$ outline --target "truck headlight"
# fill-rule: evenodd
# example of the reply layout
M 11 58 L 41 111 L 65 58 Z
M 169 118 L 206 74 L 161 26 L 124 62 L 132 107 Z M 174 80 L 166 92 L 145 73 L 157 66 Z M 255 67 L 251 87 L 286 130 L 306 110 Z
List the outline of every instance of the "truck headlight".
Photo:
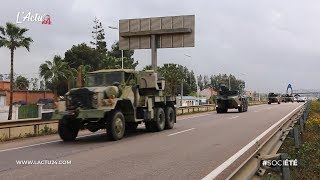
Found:
M 98 93 L 94 93 L 92 97 L 92 105 L 94 108 L 98 108 Z

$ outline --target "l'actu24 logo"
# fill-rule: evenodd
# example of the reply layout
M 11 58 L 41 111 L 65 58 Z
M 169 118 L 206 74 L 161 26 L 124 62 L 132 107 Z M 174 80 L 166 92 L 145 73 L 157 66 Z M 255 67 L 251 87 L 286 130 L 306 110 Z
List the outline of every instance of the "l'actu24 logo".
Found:
M 50 15 L 47 14 L 41 15 L 39 13 L 35 13 L 33 14 L 30 12 L 27 13 L 23 12 L 18 12 L 17 14 L 16 23 L 19 24 L 23 22 L 42 22 L 40 23 L 49 25 L 51 24 L 51 20 Z

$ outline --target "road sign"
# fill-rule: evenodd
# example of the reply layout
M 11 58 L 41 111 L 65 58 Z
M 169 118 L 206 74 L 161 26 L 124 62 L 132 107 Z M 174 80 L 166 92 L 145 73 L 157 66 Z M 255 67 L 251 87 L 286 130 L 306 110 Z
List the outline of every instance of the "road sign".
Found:
M 195 19 L 195 15 L 186 15 L 182 16 L 177 16 L 155 17 L 151 18 L 129 19 L 124 19 L 119 21 L 119 48 L 124 50 L 129 49 L 151 49 L 153 45 L 152 44 L 152 35 L 156 36 L 155 37 L 155 41 L 156 48 L 167 48 L 190 47 L 194 47 L 194 39 Z

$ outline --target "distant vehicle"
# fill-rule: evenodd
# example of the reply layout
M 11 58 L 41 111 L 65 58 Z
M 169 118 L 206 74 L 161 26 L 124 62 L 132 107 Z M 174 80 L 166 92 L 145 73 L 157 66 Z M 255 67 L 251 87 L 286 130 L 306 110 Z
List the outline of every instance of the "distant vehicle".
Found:
M 280 97 L 282 97 L 282 102 L 288 103 L 286 102 L 292 102 L 293 104 L 294 100 L 294 97 L 292 95 L 288 94 L 284 94 Z
M 26 101 L 22 100 L 14 102 L 13 101 L 13 105 L 27 105 L 28 103 Z
M 54 100 L 50 98 L 40 98 L 37 103 L 37 105 L 43 105 L 42 108 L 42 118 L 40 119 L 47 120 L 51 119 L 54 111 Z
M 268 94 L 268 104 L 275 103 L 276 103 L 280 104 L 281 102 L 281 98 L 280 94 L 276 94 L 271 92 Z
M 229 110 L 227 109 L 238 109 L 238 112 L 246 112 L 248 109 L 248 98 L 237 91 L 233 91 L 229 90 L 226 86 L 221 86 L 221 90 L 218 93 L 216 100 L 216 109 L 217 113 L 225 113 Z
M 298 96 L 296 99 L 297 102 L 304 102 L 308 99 L 305 97 L 304 97 Z

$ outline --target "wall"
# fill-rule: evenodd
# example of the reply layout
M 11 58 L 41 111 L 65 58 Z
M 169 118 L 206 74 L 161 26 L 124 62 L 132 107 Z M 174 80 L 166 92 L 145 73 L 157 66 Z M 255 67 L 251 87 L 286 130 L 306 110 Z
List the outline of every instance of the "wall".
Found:
M 6 81 L 0 81 L 0 91 L 3 90 L 10 90 L 10 82 Z
M 22 90 L 18 90 L 13 92 L 13 102 L 16 102 L 21 100 L 25 101 L 30 104 L 35 104 L 41 98 L 53 98 L 54 96 L 54 94 L 50 91 L 34 91 Z M 6 105 L 9 105 L 10 103 L 10 92 L 8 91 L 6 91 Z

